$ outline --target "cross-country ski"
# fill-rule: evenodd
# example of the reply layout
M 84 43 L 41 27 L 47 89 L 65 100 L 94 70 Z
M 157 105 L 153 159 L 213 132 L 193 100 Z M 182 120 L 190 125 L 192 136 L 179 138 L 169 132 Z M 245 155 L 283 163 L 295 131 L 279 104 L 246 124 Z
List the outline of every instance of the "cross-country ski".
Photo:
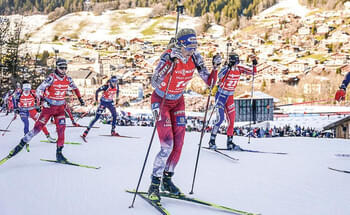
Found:
M 350 215 L 350 209 L 350 94 L 350 0 L 137 0 L 25 0 L 1 0 L 0 5 L 0 192 L 0 215 L 156 215 L 218 215 L 222 214 L 245 215 Z
M 69 162 L 71 161 L 60 162 L 56 160 L 42 159 L 39 160 L 49 162 L 55 163 L 69 165 L 80 167 L 87 168 L 95 169 L 99 169 L 102 167 L 91 166 L 77 163 Z

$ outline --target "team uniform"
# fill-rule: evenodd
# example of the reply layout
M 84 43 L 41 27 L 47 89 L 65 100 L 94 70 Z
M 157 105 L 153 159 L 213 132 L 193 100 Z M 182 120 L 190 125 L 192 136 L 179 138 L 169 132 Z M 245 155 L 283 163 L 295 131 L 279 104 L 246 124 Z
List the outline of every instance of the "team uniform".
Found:
M 62 151 L 64 144 L 66 123 L 65 120 L 65 107 L 66 103 L 65 99 L 67 91 L 69 87 L 74 91 L 79 100 L 82 106 L 84 102 L 81 97 L 80 92 L 71 78 L 65 74 L 67 67 L 67 62 L 63 59 L 58 59 L 56 63 L 57 68 L 54 73 L 50 74 L 45 81 L 40 84 L 36 91 L 36 94 L 39 100 L 43 101 L 43 106 L 42 111 L 32 130 L 29 131 L 21 140 L 20 144 L 16 146 L 16 148 L 9 153 L 11 157 L 18 153 L 31 139 L 41 131 L 51 117 L 54 117 L 58 137 L 57 142 L 57 146 L 56 157 L 57 161 L 62 163 L 67 162 L 67 159 L 63 156 Z
M 152 85 L 155 89 L 151 97 L 151 108 L 156 119 L 159 113 L 159 119 L 156 123 L 156 127 L 160 142 L 160 151 L 156 156 L 153 166 L 152 177 L 152 182 L 148 192 L 151 199 L 160 200 L 159 193 L 159 188 L 161 177 L 163 177 L 162 184 L 162 189 L 170 192 L 174 194 L 180 194 L 180 190 L 175 186 L 171 180 L 176 166 L 179 160 L 184 141 L 186 121 L 185 114 L 185 105 L 183 93 L 188 83 L 193 76 L 196 69 L 201 77 L 209 86 L 213 78 L 217 74 L 216 71 L 212 72 L 213 76 L 211 76 L 204 64 L 203 59 L 199 52 L 192 52 L 192 56 L 185 57 L 180 55 L 179 48 L 175 47 L 167 50 L 161 55 L 160 60 L 154 72 L 152 79 Z M 195 33 L 181 37 L 182 41 L 192 41 L 187 43 L 191 45 L 193 40 L 196 45 Z M 171 74 L 172 75 L 167 94 L 165 95 L 163 107 L 161 107 L 162 97 L 163 99 Z
M 96 93 L 95 94 L 95 101 L 98 101 L 98 93 L 103 92 L 102 96 L 100 100 L 100 104 L 97 109 L 96 114 L 94 118 L 89 124 L 89 125 L 82 135 L 82 137 L 85 141 L 85 138 L 90 130 L 97 121 L 99 119 L 106 108 L 111 112 L 112 116 L 112 124 L 111 135 L 114 136 L 119 136 L 119 135 L 116 131 L 115 133 L 116 121 L 117 115 L 115 106 L 113 102 L 115 97 L 117 103 L 119 96 L 119 86 L 117 82 L 117 77 L 113 75 L 106 85 L 104 85 L 97 89 Z
M 5 110 L 7 114 L 9 113 L 8 104 L 9 98 L 14 92 L 13 90 L 9 90 L 3 97 L 2 102 L 3 100 L 2 107 L 2 111 L 3 111 Z
M 13 97 L 14 93 L 12 93 L 12 94 L 8 96 L 7 103 L 7 113 L 6 115 L 14 110 Z
M 228 138 L 227 141 L 227 147 L 230 149 L 234 149 L 235 145 L 232 141 L 233 132 L 234 128 L 235 115 L 234 94 L 236 88 L 242 74 L 251 75 L 257 71 L 255 65 L 252 69 L 248 67 L 236 64 L 231 66 L 227 65 L 221 69 L 218 75 L 219 81 L 218 86 L 218 90 L 215 96 L 216 111 L 217 115 L 217 119 L 213 127 L 209 144 L 210 148 L 216 149 L 215 140 L 217 134 L 221 124 L 224 120 L 224 116 L 226 115 L 227 123 L 228 124 L 227 133 Z
M 29 118 L 34 119 L 32 120 L 37 121 L 39 115 L 37 109 L 40 110 L 40 109 L 38 105 L 39 101 L 37 99 L 35 90 L 31 90 L 30 87 L 28 90 L 24 90 L 20 93 L 16 93 L 13 100 L 15 111 L 19 114 L 21 119 L 24 124 L 24 135 L 26 135 L 29 131 Z M 42 130 L 45 135 L 48 139 L 50 141 L 56 141 L 52 138 L 51 138 L 46 126 L 43 126 Z

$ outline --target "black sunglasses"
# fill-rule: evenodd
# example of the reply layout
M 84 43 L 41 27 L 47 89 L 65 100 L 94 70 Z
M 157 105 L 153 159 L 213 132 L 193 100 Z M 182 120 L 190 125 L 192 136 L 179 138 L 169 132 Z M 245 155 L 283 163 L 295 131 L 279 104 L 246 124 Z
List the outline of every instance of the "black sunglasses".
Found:
M 67 67 L 57 67 L 61 70 L 67 70 Z

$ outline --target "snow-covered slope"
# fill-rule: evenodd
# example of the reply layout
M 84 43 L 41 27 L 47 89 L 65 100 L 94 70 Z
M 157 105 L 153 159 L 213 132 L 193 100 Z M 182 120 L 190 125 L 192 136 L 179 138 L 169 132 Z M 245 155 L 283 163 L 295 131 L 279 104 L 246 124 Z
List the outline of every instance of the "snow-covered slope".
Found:
M 30 142 L 31 152 L 23 151 L 0 167 L 0 215 L 75 215 L 79 214 L 90 215 L 102 214 L 107 215 L 148 215 L 159 214 L 156 210 L 141 199 L 137 197 L 134 209 L 129 209 L 133 196 L 126 193 L 124 189 L 134 189 L 136 185 L 153 128 L 147 127 L 117 127 L 118 133 L 138 137 L 131 139 L 98 136 L 102 134 L 109 134 L 111 126 L 96 123 L 101 128 L 91 130 L 86 145 L 65 145 L 64 154 L 72 161 L 103 167 L 99 170 L 88 169 L 65 165 L 42 162 L 40 158 L 55 159 L 55 145 L 39 141 L 45 139 L 41 133 Z M 350 140 L 303 138 L 276 138 L 252 139 L 249 146 L 245 137 L 234 137 L 234 141 L 245 148 L 272 151 L 287 152 L 289 155 L 277 155 L 236 152 L 226 152 L 240 160 L 236 163 L 209 151 L 202 150 L 195 187 L 195 197 L 238 209 L 268 215 L 308 215 L 312 214 L 325 215 L 350 215 L 350 175 L 329 170 L 328 167 L 350 170 L 350 159 L 333 156 L 337 153 L 350 153 Z M 190 190 L 200 133 L 186 133 L 182 156 L 174 177 L 176 184 L 187 194 Z M 194 214 L 213 215 L 228 214 L 222 212 L 178 201 L 163 199 L 163 205 L 174 215 Z M 0 157 L 5 156 L 19 141 L 22 135 L 22 122 L 18 119 L 10 127 L 11 131 L 4 136 L 0 136 Z M 159 142 L 156 136 L 149 158 L 141 186 L 141 190 L 147 190 L 150 183 L 150 174 L 154 157 L 159 149 Z M 83 128 L 66 128 L 66 140 L 81 142 L 79 135 L 83 132 Z M 0 117 L 0 128 L 5 128 L 11 117 Z M 227 137 L 219 135 L 217 140 L 218 146 L 224 146 Z M 55 135 L 55 127 L 51 124 L 47 126 L 51 133 Z M 209 134 L 205 135 L 203 145 L 207 144 Z M 87 124 L 90 119 L 82 119 L 81 124 Z
M 309 9 L 305 6 L 300 4 L 298 0 L 280 0 L 278 3 L 271 7 L 265 10 L 258 15 L 261 16 L 265 16 L 263 15 L 273 14 L 278 16 L 282 16 L 287 14 L 290 13 L 295 14 L 302 17 L 306 16 L 311 10 Z
M 75 39 L 85 39 L 95 41 L 115 41 L 116 38 L 132 39 L 136 37 L 152 40 L 166 40 L 168 41 L 175 31 L 176 21 L 176 14 L 150 19 L 149 16 L 152 12 L 152 8 L 136 8 L 132 9 L 107 11 L 101 15 L 97 16 L 90 12 L 83 12 L 71 13 L 66 15 L 51 23 L 44 24 L 39 28 L 34 29 L 29 40 L 33 42 L 52 42 L 55 36 L 59 38 L 63 36 L 69 37 Z M 195 28 L 199 23 L 199 18 L 182 15 L 180 21 L 180 27 L 190 27 Z M 210 30 L 215 34 L 223 35 L 223 27 L 219 26 L 215 26 Z

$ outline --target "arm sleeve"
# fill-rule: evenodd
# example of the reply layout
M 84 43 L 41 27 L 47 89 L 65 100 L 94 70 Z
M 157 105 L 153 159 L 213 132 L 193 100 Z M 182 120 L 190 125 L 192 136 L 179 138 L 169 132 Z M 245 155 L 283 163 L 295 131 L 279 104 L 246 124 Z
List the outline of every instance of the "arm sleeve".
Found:
M 248 75 L 252 75 L 257 73 L 256 65 L 255 67 L 254 65 L 253 68 L 247 67 L 249 66 L 238 65 L 238 68 L 240 72 L 245 74 Z
M 348 72 L 345 76 L 345 77 L 340 87 L 342 89 L 346 90 L 347 87 L 350 81 L 350 72 Z
M 38 87 L 36 90 L 36 95 L 38 100 L 40 100 L 42 98 L 45 91 L 49 86 L 51 86 L 54 80 L 52 76 L 50 74 Z
M 161 55 L 161 56 L 158 64 L 153 74 L 151 81 L 152 86 L 155 88 L 159 87 L 161 83 L 164 79 L 167 74 L 172 70 L 174 66 L 174 62 L 171 60 L 170 55 L 168 52 L 166 52 Z
M 39 100 L 35 90 L 31 90 L 31 93 L 32 95 L 35 99 L 35 104 L 36 106 L 40 106 L 40 100 Z
M 17 93 L 15 93 L 12 97 L 12 102 L 14 106 L 14 109 L 18 108 L 18 105 L 20 97 L 21 94 Z
M 107 90 L 108 86 L 109 85 L 104 85 L 102 86 L 96 90 L 95 97 L 95 101 L 98 101 L 98 94 L 99 92 Z
M 228 72 L 229 68 L 228 66 L 224 66 L 220 71 L 218 74 L 218 78 L 221 80 L 226 74 Z
M 192 58 L 194 62 L 198 72 L 200 76 L 207 85 L 209 85 L 208 83 L 208 79 L 210 74 L 206 66 L 205 65 L 203 58 L 200 54 L 200 53 L 196 51 L 193 55 Z
M 69 86 L 74 92 L 78 98 L 81 98 L 81 95 L 79 90 L 71 77 L 68 77 L 69 82 Z

